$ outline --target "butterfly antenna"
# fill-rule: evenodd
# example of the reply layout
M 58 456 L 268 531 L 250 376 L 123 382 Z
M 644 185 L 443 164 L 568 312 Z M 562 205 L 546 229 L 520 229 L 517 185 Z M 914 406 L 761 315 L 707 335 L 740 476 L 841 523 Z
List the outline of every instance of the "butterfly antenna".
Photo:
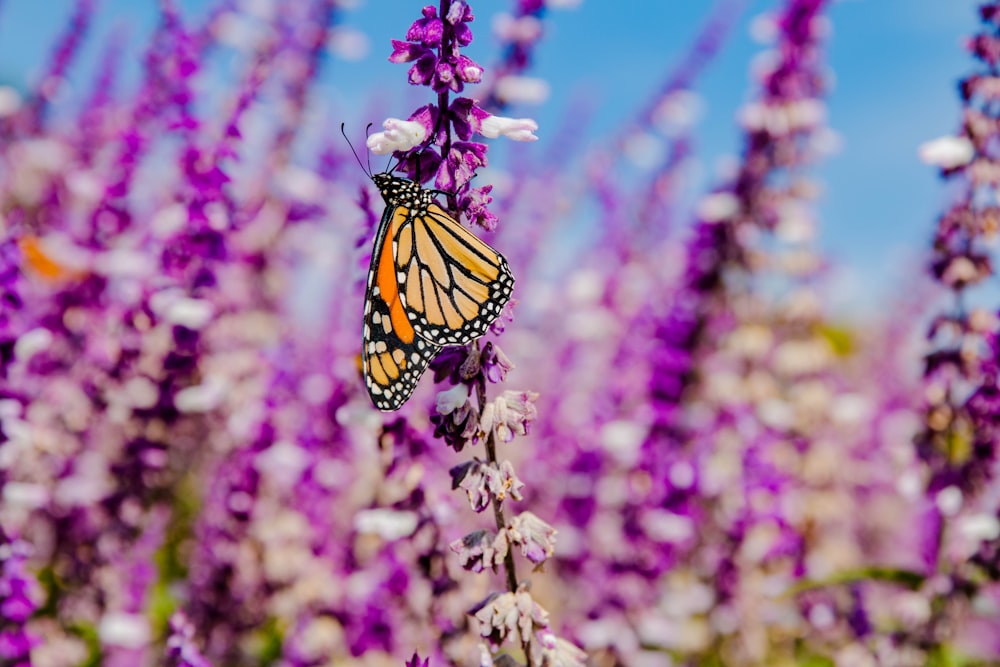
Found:
M 366 171 L 365 165 L 364 165 L 346 134 L 345 127 L 345 123 L 341 123 L 341 128 L 342 134 L 350 147 L 359 165 L 365 174 L 371 179 L 372 177 L 370 162 Z M 370 129 L 371 124 L 367 125 Z M 366 130 L 366 137 L 367 135 L 367 128 Z
M 373 123 L 370 122 L 366 127 L 366 141 L 369 136 L 370 128 L 372 127 Z M 370 160 L 370 152 L 367 156 L 368 171 L 372 174 L 372 170 Z

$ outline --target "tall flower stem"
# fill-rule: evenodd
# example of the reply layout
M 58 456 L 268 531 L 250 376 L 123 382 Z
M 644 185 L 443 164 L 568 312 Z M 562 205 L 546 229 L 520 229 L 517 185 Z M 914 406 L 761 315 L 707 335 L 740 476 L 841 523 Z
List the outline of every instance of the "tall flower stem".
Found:
M 533 600 L 526 584 L 519 583 L 512 549 L 519 548 L 524 556 L 538 565 L 553 555 L 555 529 L 528 511 L 508 519 L 503 503 L 521 499 L 522 482 L 516 478 L 512 463 L 498 458 L 497 445 L 527 433 L 529 423 L 536 417 L 534 392 L 506 392 L 492 401 L 487 398 L 486 382 L 500 383 L 513 366 L 493 341 L 483 345 L 477 340 L 464 347 L 445 347 L 431 364 L 438 382 L 447 379 L 451 388 L 438 394 L 435 413 L 431 418 L 437 435 L 458 452 L 468 445 L 483 444 L 486 459 L 474 458 L 451 469 L 452 487 L 464 489 L 474 512 L 482 512 L 491 504 L 496 532 L 477 530 L 449 545 L 459 555 L 463 568 L 476 572 L 504 569 L 507 591 L 491 594 L 470 611 L 479 623 L 481 662 L 493 662 L 502 645 L 516 634 L 527 663 L 534 667 L 554 663 L 581 665 L 583 652 L 551 632 L 547 612 Z M 497 218 L 487 210 L 490 187 L 470 188 L 476 168 L 487 165 L 487 145 L 470 141 L 474 132 L 491 139 L 503 135 L 522 141 L 534 140 L 535 122 L 529 119 L 511 119 L 490 115 L 469 98 L 450 99 L 450 92 L 460 92 L 466 83 L 479 83 L 483 69 L 458 50 L 473 40 L 468 24 L 475 20 L 470 6 L 461 0 L 442 0 L 436 8 L 428 5 L 407 32 L 406 41 L 393 40 L 392 62 L 415 62 L 408 73 L 411 84 L 432 86 L 438 103 L 417 109 L 408 121 L 390 118 L 383 125 L 387 131 L 370 136 L 366 145 L 376 153 L 396 152 L 401 169 L 421 183 L 428 178 L 427 169 L 436 168 L 435 187 L 447 194 L 450 210 L 456 219 L 464 218 L 492 230 Z M 502 331 L 501 316 L 492 326 Z
M 516 566 L 512 552 L 508 551 L 504 557 L 504 567 L 508 589 L 512 594 L 518 590 L 518 578 L 516 572 Z M 499 532 L 504 530 L 507 524 L 504 510 L 500 501 L 494 496 L 491 501 L 496 526 Z M 495 467 L 499 467 L 499 461 L 497 457 L 495 440 L 493 432 L 490 432 L 484 443 L 488 463 Z M 479 406 L 479 418 L 481 421 L 486 405 L 486 396 L 485 383 L 481 379 L 476 385 L 477 399 Z M 473 344 L 477 354 L 479 351 L 479 345 L 478 341 Z

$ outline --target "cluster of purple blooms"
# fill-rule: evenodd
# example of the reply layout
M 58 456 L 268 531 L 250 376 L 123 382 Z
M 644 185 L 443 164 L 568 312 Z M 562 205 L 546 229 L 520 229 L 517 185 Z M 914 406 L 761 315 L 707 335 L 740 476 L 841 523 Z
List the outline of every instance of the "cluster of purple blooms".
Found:
M 542 158 L 521 150 L 517 174 L 491 165 L 492 184 L 473 180 L 491 158 L 485 139 L 535 140 L 536 122 L 500 113 L 544 98 L 545 83 L 529 75 L 555 1 L 518 0 L 492 23 L 502 47 L 488 68 L 465 55 L 479 18 L 465 0 L 426 5 L 388 55 L 430 101 L 367 138 L 372 153 L 395 156 L 400 173 L 439 192 L 443 207 L 505 254 L 518 281 L 516 298 L 481 341 L 441 351 L 414 397 L 399 413 L 379 414 L 368 401 L 358 364 L 367 247 L 381 210 L 332 121 L 313 112 L 328 48 L 348 14 L 336 0 L 219 4 L 197 26 L 165 0 L 135 90 L 119 90 L 120 47 L 109 45 L 83 102 L 65 104 L 66 77 L 97 10 L 91 0 L 80 0 L 34 90 L 0 89 L 0 664 L 207 667 L 214 665 L 523 665 L 535 667 L 806 664 L 843 666 L 993 664 L 1000 660 L 1000 524 L 996 470 L 1000 432 L 1000 315 L 973 298 L 975 288 L 993 275 L 991 242 L 1000 230 L 997 86 L 1000 57 L 1000 3 L 980 8 L 981 30 L 967 44 L 977 67 L 961 81 L 961 128 L 921 148 L 957 194 L 935 230 L 927 289 L 948 294 L 918 353 L 897 341 L 923 335 L 923 304 L 901 302 L 885 320 L 845 329 L 830 319 L 821 298 L 826 262 L 816 250 L 815 166 L 833 143 L 825 125 L 827 1 L 783 0 L 757 24 L 772 40 L 741 118 L 741 160 L 699 203 L 693 225 L 676 225 L 678 189 L 693 133 L 698 75 L 724 41 L 741 1 L 724 0 L 633 124 L 591 156 L 568 144 Z M 593 241 L 568 259 L 538 249 L 572 232 L 582 177 L 597 211 Z M 201 85 L 221 57 L 240 68 L 233 87 Z M 570 179 L 563 167 L 576 158 L 588 166 Z M 553 283 L 549 264 L 572 260 Z

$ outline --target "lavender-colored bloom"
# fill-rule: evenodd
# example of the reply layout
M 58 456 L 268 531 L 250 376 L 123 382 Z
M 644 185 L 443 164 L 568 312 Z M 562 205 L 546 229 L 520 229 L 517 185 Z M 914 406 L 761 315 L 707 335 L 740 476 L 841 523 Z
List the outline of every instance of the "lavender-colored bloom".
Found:
M 27 623 L 32 614 L 37 610 L 41 601 L 41 592 L 37 580 L 26 571 L 25 564 L 32 551 L 30 544 L 18 539 L 8 540 L 1 534 L 4 539 L 0 544 L 0 656 L 5 664 L 9 664 L 15 667 L 27 667 L 31 665 L 30 651 L 40 640 L 27 630 Z
M 416 20 L 411 26 L 407 32 L 406 39 L 412 42 L 422 42 L 426 47 L 436 48 L 440 46 L 443 32 L 443 22 L 437 15 L 437 9 L 429 5 L 422 9 L 423 18 Z
M 515 593 L 507 592 L 500 594 L 491 594 L 471 611 L 479 623 L 479 634 L 493 646 L 497 647 L 504 643 L 512 634 L 519 637 L 521 642 L 528 642 L 536 629 L 548 626 L 549 614 L 535 602 L 527 591 L 521 589 Z
M 435 414 L 431 416 L 431 422 L 435 425 L 434 437 L 440 437 L 457 452 L 462 450 L 466 444 L 478 438 L 479 428 L 476 412 L 470 398 L 470 385 L 463 383 L 453 385 L 453 388 L 439 394 Z
M 520 546 L 522 555 L 536 565 L 544 562 L 554 554 L 556 529 L 532 513 L 525 511 L 512 518 L 509 523 L 507 529 L 509 540 L 512 545 Z
M 494 432 L 501 443 L 509 442 L 517 435 L 526 435 L 531 423 L 538 415 L 534 403 L 538 396 L 536 392 L 527 392 L 505 391 L 503 395 L 485 406 L 481 420 L 480 429 L 486 433 Z
M 192 623 L 182 611 L 176 611 L 169 620 L 170 634 L 166 641 L 167 658 L 171 667 L 211 667 L 212 663 L 203 656 L 195 641 L 195 629 Z
M 506 531 L 495 533 L 490 531 L 480 530 L 469 534 L 451 543 L 448 547 L 459 556 L 460 565 L 465 569 L 475 573 L 481 572 L 488 567 L 495 573 L 503 564 L 509 550 L 509 539 Z
M 480 187 L 470 188 L 467 195 L 463 196 L 459 201 L 459 205 L 470 222 L 488 231 L 493 231 L 497 226 L 498 218 L 487 208 L 494 198 L 489 194 L 493 188 L 492 184 Z
M 515 476 L 513 467 L 508 460 L 498 464 L 474 459 L 473 460 L 452 468 L 450 472 L 452 477 L 452 488 L 456 489 L 460 488 L 466 491 L 472 509 L 477 512 L 483 511 L 489 504 L 491 500 L 501 503 L 509 497 L 513 500 L 522 499 L 521 490 L 525 485 Z

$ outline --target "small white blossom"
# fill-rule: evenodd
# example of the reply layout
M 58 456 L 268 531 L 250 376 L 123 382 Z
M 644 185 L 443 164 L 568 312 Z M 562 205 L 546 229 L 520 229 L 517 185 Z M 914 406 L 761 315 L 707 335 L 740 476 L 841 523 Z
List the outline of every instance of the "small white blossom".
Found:
M 499 98 L 508 103 L 540 104 L 546 101 L 550 92 L 549 84 L 540 78 L 508 75 L 498 79 L 496 86 L 496 93 Z
M 955 516 L 961 508 L 964 500 L 962 492 L 957 486 L 949 486 L 939 492 L 935 499 L 936 504 L 939 510 L 946 516 Z
M 47 488 L 40 484 L 24 482 L 9 481 L 3 487 L 1 496 L 7 505 L 26 509 L 35 509 L 43 507 L 50 501 L 50 494 Z
M 123 612 L 109 612 L 103 616 L 98 626 L 98 635 L 103 644 L 132 649 L 142 648 L 148 644 L 151 633 L 148 620 L 142 616 Z
M 17 90 L 8 86 L 0 86 L 0 118 L 9 117 L 18 111 L 22 104 L 22 99 Z
M 177 392 L 174 398 L 174 404 L 178 411 L 185 414 L 209 412 L 219 406 L 222 402 L 230 388 L 230 383 L 224 377 L 211 375 L 205 378 L 202 384 L 187 387 Z
M 919 157 L 925 163 L 947 169 L 959 167 L 972 161 L 975 151 L 973 144 L 967 137 L 944 136 L 924 143 L 919 147 Z
M 961 518 L 957 523 L 958 532 L 968 539 L 976 542 L 980 542 L 984 540 L 993 540 L 1000 536 L 1000 520 L 995 516 L 985 513 L 980 513 Z
M 516 18 L 506 13 L 502 13 L 494 17 L 492 24 L 494 32 L 499 39 L 508 42 L 529 43 L 539 39 L 542 33 L 542 22 L 536 17 L 530 15 Z
M 556 636 L 547 629 L 537 633 L 545 664 L 554 667 L 585 667 L 587 660 L 587 654 L 582 650 L 567 640 Z
M 21 335 L 14 344 L 14 356 L 20 361 L 25 362 L 38 353 L 48 349 L 51 345 L 53 341 L 52 333 L 47 329 L 43 328 L 35 328 Z
M 388 542 L 410 536 L 417 529 L 418 517 L 414 512 L 393 510 L 384 508 L 376 508 L 357 512 L 354 518 L 354 527 L 360 533 L 377 535 Z
M 172 303 L 162 314 L 165 321 L 171 324 L 179 325 L 192 330 L 199 330 L 205 327 L 212 319 L 215 313 L 214 305 L 207 300 L 183 297 Z
M 480 133 L 487 138 L 496 138 L 502 135 L 516 141 L 535 141 L 538 137 L 532 133 L 538 129 L 537 123 L 531 119 L 516 119 L 498 116 L 490 116 L 482 121 Z
M 436 413 L 443 415 L 450 414 L 458 409 L 466 403 L 470 396 L 470 386 L 463 384 L 459 384 L 446 391 L 439 392 L 436 399 Z
M 370 47 L 368 38 L 363 32 L 341 26 L 332 28 L 327 47 L 333 54 L 344 60 L 351 61 L 363 60 L 368 54 Z
M 488 639 L 495 645 L 501 644 L 510 635 L 516 632 L 522 639 L 531 637 L 533 628 L 540 628 L 549 626 L 549 613 L 535 602 L 528 591 L 523 586 L 515 593 L 493 594 L 486 599 L 472 612 L 479 623 L 480 636 Z
M 719 192 L 704 196 L 697 207 L 697 212 L 703 221 L 712 223 L 729 219 L 736 215 L 740 209 L 740 204 L 738 198 L 730 192 Z
M 395 151 L 408 151 L 423 142 L 427 133 L 426 127 L 421 123 L 414 121 L 406 121 L 394 118 L 387 118 L 383 124 L 384 132 L 379 132 L 368 137 L 366 144 L 370 151 L 378 155 L 385 155 Z

